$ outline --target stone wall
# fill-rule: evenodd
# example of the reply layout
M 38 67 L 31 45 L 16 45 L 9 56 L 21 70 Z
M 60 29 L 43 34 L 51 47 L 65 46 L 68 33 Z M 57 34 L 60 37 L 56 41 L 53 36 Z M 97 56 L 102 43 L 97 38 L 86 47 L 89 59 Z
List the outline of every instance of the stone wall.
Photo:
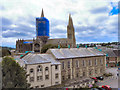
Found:
M 79 58 L 69 59 L 59 60 L 61 63 L 61 68 L 62 72 L 61 70 L 61 75 L 62 81 L 66 81 L 66 80 L 78 78 L 85 77 L 93 77 L 102 75 L 105 71 L 105 56 L 97 56 L 95 57 L 87 57 Z M 70 63 L 70 68 L 68 64 L 68 63 Z M 63 61 L 64 63 L 64 69 L 63 66 Z M 78 64 L 78 65 L 76 64 L 77 62 Z M 84 61 L 84 66 L 83 64 Z

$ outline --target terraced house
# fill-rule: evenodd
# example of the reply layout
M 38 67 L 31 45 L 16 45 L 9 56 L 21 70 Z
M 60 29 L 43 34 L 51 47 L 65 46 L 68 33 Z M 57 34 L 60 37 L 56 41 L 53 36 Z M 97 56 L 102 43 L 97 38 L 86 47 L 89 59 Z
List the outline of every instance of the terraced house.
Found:
M 30 82 L 31 86 L 31 87 L 36 88 L 40 88 L 52 86 L 56 85 L 61 84 L 64 82 L 75 80 L 80 80 L 83 78 L 87 78 L 91 77 L 98 76 L 102 75 L 104 73 L 105 69 L 106 54 L 105 54 L 101 52 L 96 49 L 90 48 L 62 48 L 60 49 L 49 49 L 46 54 L 34 53 L 29 53 L 24 56 L 19 60 L 17 61 L 19 62 L 21 66 L 25 67 L 25 71 L 26 70 L 29 76 L 27 79 L 29 84 Z

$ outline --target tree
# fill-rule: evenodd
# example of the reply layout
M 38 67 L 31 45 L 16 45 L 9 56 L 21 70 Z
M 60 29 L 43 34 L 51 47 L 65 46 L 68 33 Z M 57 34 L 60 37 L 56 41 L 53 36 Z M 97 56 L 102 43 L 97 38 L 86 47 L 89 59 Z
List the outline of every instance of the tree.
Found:
M 23 67 L 19 67 L 21 66 L 12 58 L 10 57 L 4 57 L 2 61 L 2 84 L 3 82 L 2 87 L 5 88 L 28 88 L 30 86 L 27 82 L 26 78 L 27 78 L 26 72 Z
M 11 52 L 6 48 L 2 48 L 2 57 L 6 56 L 11 55 Z
M 50 48 L 57 48 L 58 46 L 57 45 L 47 44 L 43 46 L 41 50 L 41 53 L 46 53 L 46 51 Z

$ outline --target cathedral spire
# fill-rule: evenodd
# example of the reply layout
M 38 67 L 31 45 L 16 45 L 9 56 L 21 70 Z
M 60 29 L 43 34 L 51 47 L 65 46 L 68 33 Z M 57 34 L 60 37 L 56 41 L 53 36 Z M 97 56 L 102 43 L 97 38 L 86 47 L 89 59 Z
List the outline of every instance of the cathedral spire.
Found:
M 43 7 L 42 10 L 41 17 L 44 17 Z
M 73 22 L 71 16 L 71 14 L 69 14 L 69 20 L 68 25 L 71 26 L 72 25 L 73 27 Z
M 67 38 L 70 40 L 71 44 L 72 42 L 71 47 L 75 47 L 76 45 L 75 35 L 73 23 L 72 18 L 70 13 L 69 15 L 69 19 L 67 27 Z

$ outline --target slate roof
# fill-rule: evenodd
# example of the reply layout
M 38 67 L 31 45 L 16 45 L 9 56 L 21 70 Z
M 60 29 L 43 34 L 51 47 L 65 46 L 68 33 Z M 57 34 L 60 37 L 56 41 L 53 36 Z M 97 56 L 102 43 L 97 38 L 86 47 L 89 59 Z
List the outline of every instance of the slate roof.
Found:
M 117 55 L 112 51 L 114 50 L 107 49 L 109 50 L 105 50 L 104 53 L 105 53 L 109 56 L 107 57 L 117 57 Z
M 72 58 L 83 57 L 96 56 L 106 55 L 106 54 L 102 52 L 97 50 L 98 49 L 90 48 L 85 49 L 87 48 L 78 48 L 80 49 L 76 48 L 69 48 L 71 49 L 67 48 L 63 48 L 59 49 L 49 49 L 48 53 L 50 51 L 55 57 L 57 59 L 61 59 Z
M 112 51 L 118 56 L 119 58 L 120 56 L 120 48 L 119 50 L 117 49 Z
M 61 63 L 57 61 L 51 56 L 53 55 L 45 54 L 38 54 L 34 53 L 30 53 L 28 54 L 21 59 L 23 61 L 24 61 L 25 64 L 33 64 L 46 63 L 56 64 L 60 64 Z

